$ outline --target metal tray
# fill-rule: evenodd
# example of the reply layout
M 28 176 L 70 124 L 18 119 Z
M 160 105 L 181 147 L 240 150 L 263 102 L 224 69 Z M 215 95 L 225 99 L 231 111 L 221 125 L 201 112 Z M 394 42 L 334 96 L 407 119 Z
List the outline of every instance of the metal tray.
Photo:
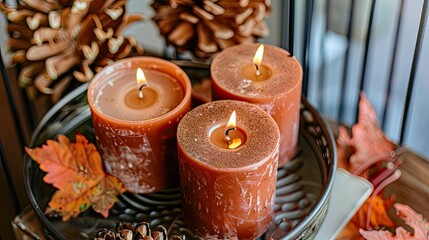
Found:
M 276 196 L 275 214 L 271 228 L 259 239 L 266 239 L 270 237 L 277 239 L 313 239 L 323 220 L 326 213 L 336 167 L 336 153 L 334 137 L 327 124 L 318 112 L 303 98 L 301 104 L 301 113 L 298 151 L 295 158 L 284 167 L 279 169 Z M 47 238 L 56 239 L 82 239 L 94 236 L 95 232 L 103 228 L 112 228 L 117 221 L 126 221 L 134 223 L 144 221 L 149 222 L 153 228 L 160 224 L 170 230 L 170 234 L 185 234 L 189 240 L 195 238 L 191 231 L 186 228 L 186 224 L 182 219 L 180 188 L 170 189 L 152 194 L 123 194 L 110 212 L 109 218 L 105 219 L 100 215 L 90 210 L 67 222 L 62 222 L 60 218 L 47 217 L 43 213 L 55 189 L 50 185 L 43 182 L 44 173 L 39 168 L 38 164 L 26 156 L 24 165 L 25 171 L 25 186 L 32 206 L 43 226 Z M 60 101 L 46 114 L 33 134 L 30 147 L 41 146 L 48 139 L 53 139 L 59 134 L 64 134 L 74 141 L 74 137 L 77 132 L 84 134 L 91 142 L 95 142 L 89 108 L 86 99 L 87 83 L 74 90 Z M 207 71 L 199 68 L 182 66 L 191 78 L 192 82 L 197 82 Z

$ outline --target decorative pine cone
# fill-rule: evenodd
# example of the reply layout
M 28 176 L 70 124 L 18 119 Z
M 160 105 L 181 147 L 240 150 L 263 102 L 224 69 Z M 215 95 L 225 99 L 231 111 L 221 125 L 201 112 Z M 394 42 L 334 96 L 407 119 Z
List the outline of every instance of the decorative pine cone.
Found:
M 18 79 L 21 86 L 26 87 L 28 96 L 34 100 L 38 94 L 49 94 L 53 102 L 58 101 L 69 86 L 77 83 L 90 81 L 95 73 L 108 64 L 116 60 L 121 59 L 133 54 L 142 54 L 143 50 L 132 36 L 125 37 L 121 35 L 124 30 L 130 23 L 142 20 L 142 16 L 125 14 L 125 0 L 40 0 L 21 0 L 15 8 L 7 6 L 4 1 L 0 1 L 0 8 L 5 14 L 9 22 L 7 29 L 10 35 L 9 46 L 13 52 L 12 62 L 21 64 L 21 69 Z
M 160 226 L 157 227 L 153 230 L 150 229 L 149 223 L 144 222 L 138 223 L 134 228 L 132 224 L 126 222 L 118 222 L 115 227 L 115 231 L 104 229 L 97 232 L 93 240 L 169 240 L 167 239 L 174 240 L 185 240 L 185 236 L 173 236 L 168 239 L 167 231 L 164 227 Z
M 269 33 L 269 29 L 264 20 L 271 11 L 271 5 L 270 0 L 198 0 L 194 1 L 190 0 L 156 0 L 152 5 L 156 13 L 153 19 L 157 24 L 161 33 L 165 37 L 167 44 L 174 45 L 179 52 L 187 50 L 192 51 L 194 55 L 200 58 L 206 58 L 223 49 L 235 44 L 255 42 L 257 37 L 266 37 Z

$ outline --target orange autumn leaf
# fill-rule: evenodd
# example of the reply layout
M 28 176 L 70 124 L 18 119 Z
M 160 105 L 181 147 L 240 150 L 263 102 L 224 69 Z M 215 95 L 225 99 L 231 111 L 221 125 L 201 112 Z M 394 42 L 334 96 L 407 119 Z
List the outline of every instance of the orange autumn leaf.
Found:
M 40 148 L 32 149 L 25 147 L 27 154 L 40 165 L 40 169 L 47 173 L 43 180 L 46 182 L 61 190 L 69 192 L 73 198 L 79 196 L 84 192 L 93 187 L 104 178 L 104 172 L 102 165 L 101 158 L 94 145 L 88 142 L 88 140 L 82 135 L 76 134 L 76 144 L 70 144 L 69 139 L 63 135 L 58 135 L 58 142 L 53 140 L 48 140 L 46 145 L 44 145 Z
M 406 205 L 396 203 L 394 206 L 396 210 L 396 214 L 405 221 L 405 223 L 411 227 L 414 231 L 413 234 L 401 227 L 398 227 L 395 234 L 388 231 L 366 231 L 361 229 L 359 230 L 362 235 L 365 239 L 378 240 L 396 240 L 411 239 L 425 240 L 429 239 L 429 224 L 421 214 L 416 213 L 413 209 Z
M 93 188 L 90 195 L 89 194 L 89 199 L 92 204 L 92 208 L 97 212 L 98 212 L 107 218 L 108 216 L 109 210 L 118 200 L 116 195 L 122 194 L 125 190 L 122 184 L 115 176 L 107 175 L 97 186 Z
M 375 195 L 372 197 L 367 199 L 366 201 L 341 232 L 336 239 L 338 240 L 343 239 L 352 240 L 363 239 L 359 233 L 359 229 L 366 228 L 367 214 L 369 210 L 369 206 L 371 205 L 370 216 L 370 227 L 374 228 L 379 227 L 396 227 L 395 223 L 389 218 L 387 211 L 390 207 L 392 203 L 393 199 L 384 199 L 379 195 Z
M 86 211 L 91 205 L 88 195 L 91 193 L 89 191 L 76 198 L 71 198 L 69 193 L 64 191 L 56 191 L 51 198 L 51 200 L 48 204 L 48 208 L 45 210 L 45 214 L 60 213 L 63 221 L 67 221 L 71 218 L 77 217 L 80 213 Z
M 380 195 L 376 195 L 367 199 L 363 206 L 359 210 L 357 216 L 353 219 L 361 228 L 365 226 L 365 222 L 367 217 L 367 213 L 371 204 L 370 219 L 370 227 L 396 227 L 395 223 L 391 220 L 387 213 L 387 209 L 389 209 L 391 205 L 391 199 L 386 199 L 388 200 L 383 199 Z
M 76 217 L 79 213 L 85 211 L 91 206 L 96 211 L 107 217 L 109 210 L 117 200 L 117 195 L 123 193 L 125 190 L 121 182 L 114 177 L 108 175 L 104 172 L 100 155 L 95 146 L 86 139 L 83 135 L 76 134 L 76 143 L 71 143 L 67 137 L 62 135 L 58 135 L 58 141 L 50 140 L 40 148 L 25 148 L 28 155 L 40 165 L 40 169 L 47 172 L 44 181 L 51 184 L 59 190 L 52 196 L 47 212 L 50 213 L 54 211 L 61 213 L 64 221 L 72 217 Z

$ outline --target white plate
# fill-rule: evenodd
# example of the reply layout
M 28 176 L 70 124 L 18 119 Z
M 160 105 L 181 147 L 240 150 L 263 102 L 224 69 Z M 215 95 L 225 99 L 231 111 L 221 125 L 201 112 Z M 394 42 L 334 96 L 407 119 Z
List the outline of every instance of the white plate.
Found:
M 373 190 L 373 185 L 365 179 L 361 177 L 353 175 L 341 168 L 337 168 L 328 207 L 327 213 L 321 226 L 315 237 L 316 240 L 327 240 L 334 239 L 337 234 L 342 230 L 371 194 Z

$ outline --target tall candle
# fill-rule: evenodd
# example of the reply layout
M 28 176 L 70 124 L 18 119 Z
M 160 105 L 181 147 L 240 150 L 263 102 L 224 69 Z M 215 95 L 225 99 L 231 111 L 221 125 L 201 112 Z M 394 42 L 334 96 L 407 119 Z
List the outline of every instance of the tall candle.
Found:
M 92 119 L 98 145 L 107 171 L 121 180 L 128 191 L 136 193 L 143 193 L 156 191 L 176 185 L 178 181 L 178 172 L 176 142 L 176 132 L 179 121 L 190 109 L 191 84 L 186 74 L 177 66 L 161 59 L 149 57 L 135 57 L 118 61 L 96 74 L 88 88 L 88 101 L 92 114 Z M 136 80 L 136 73 L 138 68 L 142 68 L 147 81 L 147 86 L 142 88 L 141 98 Z
M 195 108 L 186 115 L 179 124 L 177 135 L 180 177 L 184 212 L 186 221 L 195 233 L 204 239 L 236 237 L 240 239 L 252 239 L 256 238 L 266 231 L 271 222 L 275 195 L 279 142 L 279 130 L 273 119 L 259 107 L 245 102 L 225 100 L 211 102 Z M 232 111 L 236 111 L 236 121 L 235 130 L 227 126 Z M 226 141 L 225 137 L 227 129 L 230 141 Z
M 272 116 L 279 126 L 281 136 L 280 143 L 280 149 L 279 166 L 283 166 L 286 162 L 292 158 L 295 152 L 298 140 L 299 118 L 302 78 L 302 68 L 298 61 L 285 50 L 274 46 L 266 45 L 262 59 L 257 68 L 253 62 L 253 60 L 259 44 L 243 44 L 227 48 L 217 55 L 213 60 L 211 66 L 212 88 L 213 99 L 230 99 L 246 101 L 257 105 L 263 109 Z

